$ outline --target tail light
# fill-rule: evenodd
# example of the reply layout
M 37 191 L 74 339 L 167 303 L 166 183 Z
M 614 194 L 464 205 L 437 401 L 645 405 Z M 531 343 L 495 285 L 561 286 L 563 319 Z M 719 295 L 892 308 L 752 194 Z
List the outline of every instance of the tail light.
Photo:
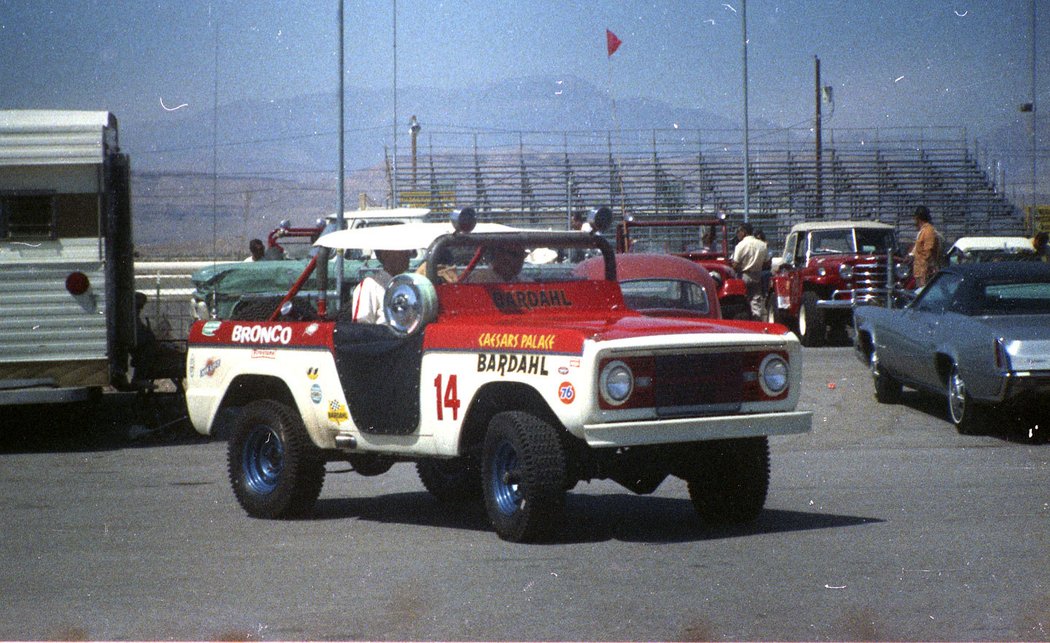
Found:
M 1012 368 L 1009 354 L 1005 342 L 1003 338 L 999 338 L 994 341 L 995 366 L 999 371 L 1008 371 Z
M 90 280 L 84 273 L 77 271 L 69 274 L 66 279 L 65 283 L 65 287 L 70 294 L 74 296 L 78 296 L 87 292 L 90 287 Z

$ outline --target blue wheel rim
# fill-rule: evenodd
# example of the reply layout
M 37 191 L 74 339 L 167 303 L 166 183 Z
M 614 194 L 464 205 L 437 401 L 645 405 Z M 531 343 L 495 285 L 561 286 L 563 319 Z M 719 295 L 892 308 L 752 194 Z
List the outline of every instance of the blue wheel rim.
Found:
M 268 427 L 260 426 L 253 428 L 245 443 L 242 455 L 242 466 L 247 485 L 253 492 L 264 495 L 273 492 L 277 485 L 283 468 L 284 450 L 284 445 L 277 433 Z
M 507 442 L 502 442 L 497 448 L 493 458 L 492 467 L 492 486 L 495 503 L 500 512 L 506 515 L 512 515 L 520 509 L 523 499 L 519 484 L 511 479 L 517 475 L 518 463 L 518 456 L 512 445 Z

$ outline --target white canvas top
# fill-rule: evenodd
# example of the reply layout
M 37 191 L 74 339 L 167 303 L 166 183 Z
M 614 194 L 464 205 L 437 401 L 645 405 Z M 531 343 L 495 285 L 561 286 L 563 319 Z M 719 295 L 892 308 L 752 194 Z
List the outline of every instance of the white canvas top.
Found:
M 314 245 L 337 249 L 406 250 L 414 250 L 426 248 L 439 236 L 455 232 L 451 222 L 423 222 L 393 225 L 373 226 L 332 232 L 319 238 Z M 478 223 L 472 233 L 511 232 L 517 229 L 505 225 L 492 223 Z
M 794 232 L 809 232 L 817 230 L 862 228 L 867 229 L 893 229 L 892 225 L 887 224 L 875 221 L 863 220 L 841 220 L 837 221 L 817 221 L 795 224 L 790 231 Z

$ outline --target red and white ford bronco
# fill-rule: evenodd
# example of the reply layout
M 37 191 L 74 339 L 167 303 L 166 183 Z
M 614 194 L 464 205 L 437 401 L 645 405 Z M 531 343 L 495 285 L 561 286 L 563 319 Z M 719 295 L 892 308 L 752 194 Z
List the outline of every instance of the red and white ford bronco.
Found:
M 440 224 L 406 224 L 396 233 L 345 230 L 321 237 L 314 267 L 320 271 L 317 313 L 295 309 L 295 287 L 268 322 L 197 321 L 190 330 L 186 395 L 191 421 L 200 433 L 211 434 L 222 411 L 237 410 L 228 443 L 229 475 L 237 501 L 251 516 L 276 518 L 308 514 L 321 491 L 327 461 L 347 460 L 360 475 L 381 475 L 397 462 L 415 461 L 423 486 L 443 502 L 482 500 L 498 536 L 511 541 L 538 540 L 557 532 L 566 494 L 579 480 L 610 479 L 641 495 L 653 492 L 669 474 L 685 480 L 697 513 L 708 524 L 733 524 L 754 519 L 764 506 L 769 482 L 768 436 L 804 432 L 810 429 L 812 412 L 795 410 L 800 391 L 801 357 L 798 339 L 780 324 L 644 316 L 626 307 L 617 281 L 613 249 L 601 235 L 587 232 L 472 232 L 474 217 L 470 208 L 453 214 L 456 230 L 436 237 L 426 253 L 425 274 L 407 273 L 395 277 L 385 293 L 386 324 L 363 324 L 344 319 L 325 298 L 327 254 L 351 247 L 405 249 L 421 247 L 413 229 Z M 480 279 L 498 248 L 564 257 L 598 254 L 606 259 L 603 279 L 583 280 L 562 265 L 528 266 L 509 282 Z M 596 210 L 595 226 L 612 212 Z

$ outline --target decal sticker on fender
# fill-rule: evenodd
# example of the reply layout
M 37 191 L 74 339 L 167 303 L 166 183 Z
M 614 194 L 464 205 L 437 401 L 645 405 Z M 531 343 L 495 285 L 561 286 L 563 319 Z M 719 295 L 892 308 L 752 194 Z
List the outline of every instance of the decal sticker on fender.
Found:
M 481 333 L 478 338 L 478 346 L 482 348 L 497 349 L 543 350 L 553 350 L 556 335 L 552 334 L 508 333 Z
M 501 376 L 511 373 L 531 375 L 548 375 L 546 368 L 546 355 L 485 354 L 478 354 L 477 372 L 490 372 L 497 373 Z
M 311 401 L 315 404 L 319 404 L 322 400 L 322 390 L 319 384 L 316 383 L 311 386 L 310 391 L 310 397 Z
M 213 337 L 221 326 L 223 322 L 219 321 L 207 321 L 203 326 L 201 331 L 203 336 L 209 337 Z
M 203 368 L 200 369 L 199 374 L 199 378 L 212 377 L 221 365 L 221 359 L 212 357 L 207 359 Z
M 319 373 L 319 367 L 311 367 L 307 369 L 307 377 L 311 380 L 317 380 Z
M 563 382 L 559 387 L 558 398 L 565 404 L 571 404 L 575 398 L 575 389 L 571 382 Z
M 337 423 L 341 423 L 349 420 L 348 408 L 337 400 L 330 400 L 327 416 L 329 420 Z
M 292 331 L 291 327 L 281 325 L 267 326 L 244 326 L 238 325 L 233 328 L 231 335 L 231 341 L 235 343 L 264 343 L 271 344 L 275 343 L 286 344 L 290 343 L 292 336 Z

